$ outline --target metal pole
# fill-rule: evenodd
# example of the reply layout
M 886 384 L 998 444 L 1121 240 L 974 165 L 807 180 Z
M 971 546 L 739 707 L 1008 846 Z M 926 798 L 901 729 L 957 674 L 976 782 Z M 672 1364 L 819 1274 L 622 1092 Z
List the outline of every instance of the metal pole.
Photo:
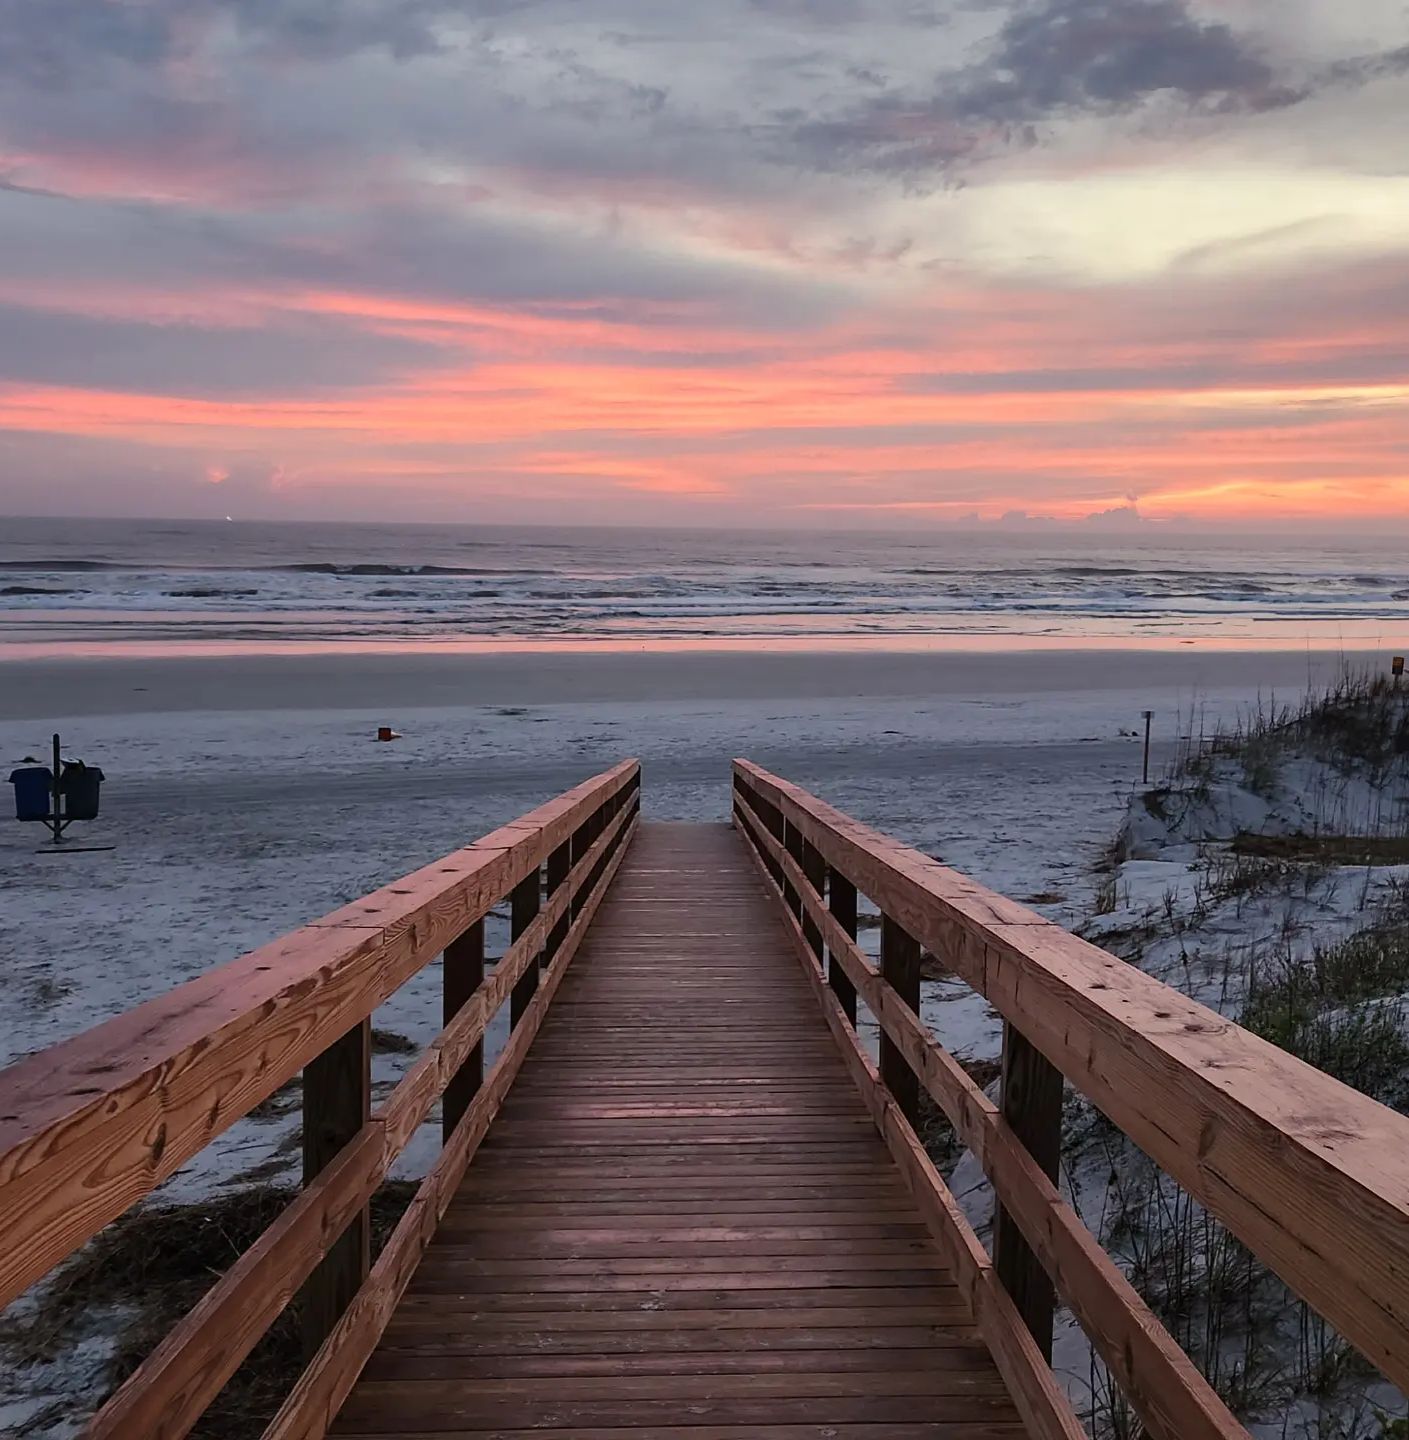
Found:
M 1148 786 L 1150 777 L 1150 764 L 1151 730 L 1153 711 L 1147 710 L 1142 712 L 1145 723 L 1144 746 L 1143 783 Z
M 59 734 L 55 733 L 52 738 L 53 745 L 52 784 L 52 812 L 51 827 L 55 845 L 62 842 L 62 824 L 60 816 L 61 792 L 60 778 L 61 764 L 61 747 Z

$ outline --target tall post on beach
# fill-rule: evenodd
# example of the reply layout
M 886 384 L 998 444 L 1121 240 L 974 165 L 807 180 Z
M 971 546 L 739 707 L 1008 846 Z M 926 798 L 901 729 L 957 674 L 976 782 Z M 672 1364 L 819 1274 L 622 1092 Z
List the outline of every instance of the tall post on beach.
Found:
M 54 844 L 63 843 L 63 822 L 61 816 L 61 798 L 62 794 L 61 775 L 61 746 L 60 735 L 56 732 L 52 737 L 52 815 L 50 823 Z
M 1150 777 L 1150 766 L 1151 732 L 1153 712 L 1149 710 L 1142 711 L 1145 724 L 1144 739 L 1143 784 L 1148 785 Z

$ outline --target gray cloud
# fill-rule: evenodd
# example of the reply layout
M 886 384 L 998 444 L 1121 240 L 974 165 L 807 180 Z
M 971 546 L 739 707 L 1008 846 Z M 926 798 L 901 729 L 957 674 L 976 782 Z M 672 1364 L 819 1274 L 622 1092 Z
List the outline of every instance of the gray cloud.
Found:
M 1273 109 L 1295 103 L 1302 93 L 1283 82 L 1257 48 L 1225 24 L 1199 21 L 1190 12 L 1187 0 L 1046 0 L 1041 6 L 1019 10 L 1004 24 L 995 50 L 979 68 L 962 78 L 953 100 L 958 113 L 1010 122 L 1039 120 L 1065 108 L 1116 114 L 1136 107 L 1164 91 L 1186 102 L 1237 110 Z
M 255 50 L 287 60 L 334 60 L 366 50 L 382 50 L 402 61 L 440 50 L 437 25 L 468 12 L 493 14 L 505 6 L 464 0 L 145 0 L 141 3 L 115 0 L 0 0 L 0 74 L 37 88 L 68 87 L 83 82 L 112 80 L 107 70 L 115 62 L 136 66 L 157 66 L 193 52 L 211 28 L 226 25 Z
M 799 124 L 796 137 L 804 151 L 824 165 L 831 154 L 840 164 L 915 173 L 951 167 L 1001 145 L 1035 145 L 1043 126 L 1064 116 L 1129 114 L 1159 96 L 1196 109 L 1228 114 L 1289 108 L 1305 98 L 1307 90 L 1282 78 L 1255 45 L 1225 24 L 1196 19 L 1185 0 L 1046 0 L 1010 12 L 983 58 L 943 77 L 929 95 L 918 100 L 892 91 L 838 117 Z
M 1379 53 L 1361 56 L 1333 63 L 1322 70 L 1318 78 L 1323 86 L 1357 86 L 1377 80 L 1409 75 L 1409 43 L 1397 48 Z
M 300 318 L 255 329 L 215 327 L 191 323 L 151 323 L 42 312 L 0 303 L 0 379 L 145 393 L 233 397 L 267 395 L 271 389 L 287 393 L 309 393 L 380 382 L 443 362 L 443 354 L 434 347 L 398 337 L 370 334 L 349 324 L 315 318 Z

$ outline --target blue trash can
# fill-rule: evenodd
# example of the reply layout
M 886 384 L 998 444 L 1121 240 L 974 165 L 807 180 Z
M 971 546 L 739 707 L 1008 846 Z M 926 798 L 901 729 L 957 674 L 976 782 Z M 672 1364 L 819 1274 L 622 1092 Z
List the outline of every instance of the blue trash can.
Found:
M 15 795 L 17 819 L 21 821 L 47 821 L 51 815 L 53 774 L 49 767 L 24 767 L 12 772 L 8 780 L 15 788 Z
M 64 764 L 60 785 L 63 801 L 64 817 L 68 820 L 94 820 L 99 815 L 100 786 L 104 778 L 102 770 L 95 766 L 88 766 L 79 761 Z

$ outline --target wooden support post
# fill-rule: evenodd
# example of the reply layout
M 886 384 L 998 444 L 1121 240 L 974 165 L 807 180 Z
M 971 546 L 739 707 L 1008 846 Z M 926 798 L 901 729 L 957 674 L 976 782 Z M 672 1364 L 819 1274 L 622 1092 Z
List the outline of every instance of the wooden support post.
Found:
M 1063 1085 L 1063 1075 L 1010 1023 L 1004 1026 L 1001 1108 L 1003 1118 L 1052 1182 L 1059 1179 Z M 1011 1217 L 1000 1204 L 996 1207 L 994 1227 L 994 1262 L 996 1272 L 1046 1359 L 1051 1361 L 1055 1296 L 1053 1284 Z
M 918 1014 L 920 1007 L 920 947 L 917 941 L 887 914 L 882 916 L 880 965 L 881 975 L 905 1005 Z M 884 1033 L 880 1040 L 879 1069 L 882 1080 L 911 1124 L 915 1124 L 919 1114 L 919 1084 L 903 1053 Z
M 834 868 L 828 867 L 828 904 L 830 912 L 848 935 L 854 940 L 857 936 L 857 891 L 854 884 Z M 852 1026 L 857 1023 L 857 997 L 855 987 L 833 955 L 828 958 L 828 979 L 831 987 Z
M 368 1123 L 371 1106 L 371 1018 L 354 1027 L 315 1058 L 303 1070 L 303 1178 L 306 1187 Z M 352 1220 L 310 1276 L 300 1292 L 304 1354 L 310 1359 L 329 1335 L 367 1277 L 370 1267 L 370 1218 L 366 1206 Z
M 536 868 L 511 891 L 511 942 L 520 938 L 540 912 L 542 876 L 541 868 Z M 510 1029 L 517 1028 L 538 987 L 539 968 L 536 962 L 529 965 L 511 992 L 510 1001 Z
M 443 960 L 443 1019 L 447 1026 L 484 980 L 484 925 L 481 919 L 445 949 Z M 442 1101 L 442 1125 L 443 1141 L 448 1139 L 483 1083 L 483 1041 L 473 1048 L 462 1066 L 448 1082 Z
M 569 875 L 572 863 L 570 842 L 565 842 L 550 853 L 546 866 L 546 898 L 552 900 Z M 552 928 L 542 957 L 545 968 L 557 952 L 571 925 L 569 909 L 565 908 L 563 914 Z
M 801 865 L 803 840 L 800 832 L 784 818 L 782 823 L 783 831 L 783 843 L 787 852 L 795 862 Z M 783 886 L 785 899 L 794 916 L 801 916 L 801 901 L 790 880 L 785 878 Z
M 591 846 L 589 823 L 585 822 L 573 832 L 569 842 L 569 866 L 573 867 L 588 854 Z M 572 921 L 576 919 L 583 909 L 590 887 L 585 879 L 568 907 Z
M 804 839 L 801 845 L 801 867 L 810 887 L 820 900 L 825 899 L 827 866 L 820 852 Z M 802 907 L 802 926 L 803 934 L 821 966 L 823 958 L 823 946 L 821 930 L 807 909 Z

